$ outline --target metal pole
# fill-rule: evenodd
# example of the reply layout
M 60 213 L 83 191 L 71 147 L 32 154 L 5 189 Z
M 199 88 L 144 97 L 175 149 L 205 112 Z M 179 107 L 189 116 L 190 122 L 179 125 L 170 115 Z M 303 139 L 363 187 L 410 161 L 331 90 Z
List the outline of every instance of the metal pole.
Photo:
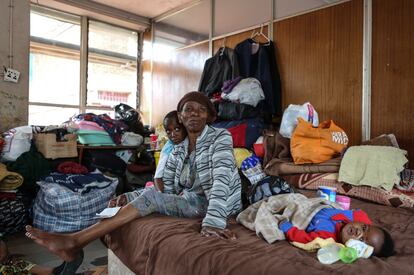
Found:
M 275 7 L 275 0 L 270 0 L 271 11 L 270 16 L 270 20 L 268 30 L 268 36 L 273 42 L 274 38 L 273 36 L 274 30 L 273 32 L 274 27 L 275 11 L 274 13 Z
M 9 61 L 9 68 L 13 68 L 13 8 L 14 8 L 13 4 L 13 0 L 10 0 L 9 3 L 9 57 L 8 55 Z
M 143 43 L 143 39 L 144 33 L 142 32 L 138 32 L 138 38 L 137 61 L 137 83 L 136 104 L 135 108 L 136 108 L 140 111 L 141 100 L 142 96 L 141 97 L 142 89 L 142 70 L 143 72 L 142 63 Z
M 211 18 L 209 36 L 209 50 L 210 56 L 213 56 L 213 40 L 215 25 L 215 0 L 210 0 L 210 12 Z
M 89 29 L 88 22 L 88 18 L 82 15 L 81 20 L 81 36 L 80 59 L 80 94 L 79 103 L 80 113 L 85 113 L 86 109 L 87 101 L 87 86 L 88 64 L 88 27 Z
M 362 92 L 362 141 L 369 140 L 371 136 L 371 75 L 372 53 L 372 0 L 364 0 L 363 29 L 363 74 L 362 79 L 363 83 Z

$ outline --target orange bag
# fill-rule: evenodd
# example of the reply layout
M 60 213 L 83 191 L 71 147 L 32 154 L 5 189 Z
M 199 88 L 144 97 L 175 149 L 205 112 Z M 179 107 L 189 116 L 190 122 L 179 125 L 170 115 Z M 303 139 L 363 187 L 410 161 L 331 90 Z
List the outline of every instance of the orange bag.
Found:
M 321 163 L 333 158 L 341 152 L 348 144 L 348 138 L 345 132 L 332 121 L 321 122 L 317 128 L 313 127 L 311 123 L 305 121 L 301 118 L 298 118 L 298 124 L 292 135 L 291 142 L 291 153 L 295 164 L 316 163 Z

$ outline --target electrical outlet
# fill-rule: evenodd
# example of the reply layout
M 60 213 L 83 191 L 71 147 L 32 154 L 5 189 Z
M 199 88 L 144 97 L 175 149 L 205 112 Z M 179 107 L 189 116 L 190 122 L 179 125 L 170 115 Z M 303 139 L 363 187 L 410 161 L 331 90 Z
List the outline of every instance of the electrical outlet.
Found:
M 20 73 L 19 71 L 9 68 L 5 68 L 4 75 L 4 81 L 12 82 L 17 83 L 19 79 Z

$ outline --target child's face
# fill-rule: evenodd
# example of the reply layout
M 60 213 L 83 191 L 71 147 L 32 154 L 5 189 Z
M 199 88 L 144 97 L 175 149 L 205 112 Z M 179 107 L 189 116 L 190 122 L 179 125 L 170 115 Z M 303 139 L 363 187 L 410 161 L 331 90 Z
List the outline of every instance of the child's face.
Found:
M 359 240 L 373 247 L 374 247 L 374 255 L 378 254 L 380 251 L 384 242 L 384 235 L 381 229 L 380 230 L 377 226 L 369 225 L 359 222 L 352 222 L 347 224 L 342 228 L 341 233 L 341 239 L 342 243 L 346 243 L 349 239 L 354 239 Z
M 179 124 L 175 118 L 170 119 L 172 118 L 164 120 L 164 127 L 166 131 L 168 138 L 175 144 L 181 143 L 185 138 L 186 134 L 185 130 L 182 125 Z

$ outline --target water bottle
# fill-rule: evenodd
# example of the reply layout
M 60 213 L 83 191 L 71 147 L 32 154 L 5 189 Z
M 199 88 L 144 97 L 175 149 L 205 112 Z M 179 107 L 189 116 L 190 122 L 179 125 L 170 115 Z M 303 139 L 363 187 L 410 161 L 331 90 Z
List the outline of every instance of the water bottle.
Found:
M 340 251 L 342 246 L 339 245 L 335 243 L 334 243 L 323 247 L 318 250 L 317 255 L 318 260 L 323 264 L 332 264 L 336 262 L 340 259 L 339 255 L 339 251 Z
M 339 252 L 339 257 L 341 260 L 343 262 L 348 264 L 354 262 L 356 259 L 357 261 L 358 255 L 356 249 L 351 247 L 342 247 Z
M 345 263 L 351 263 L 355 261 L 358 257 L 356 249 L 355 249 L 351 247 L 345 247 L 342 245 L 335 243 L 334 244 L 330 244 L 319 249 L 317 253 L 317 257 L 319 261 L 323 264 L 332 264 L 340 260 Z
M 345 243 L 346 247 L 353 248 L 356 250 L 358 259 L 359 258 L 369 258 L 372 254 L 374 250 L 375 249 L 371 246 L 361 241 L 353 239 L 350 239 Z

